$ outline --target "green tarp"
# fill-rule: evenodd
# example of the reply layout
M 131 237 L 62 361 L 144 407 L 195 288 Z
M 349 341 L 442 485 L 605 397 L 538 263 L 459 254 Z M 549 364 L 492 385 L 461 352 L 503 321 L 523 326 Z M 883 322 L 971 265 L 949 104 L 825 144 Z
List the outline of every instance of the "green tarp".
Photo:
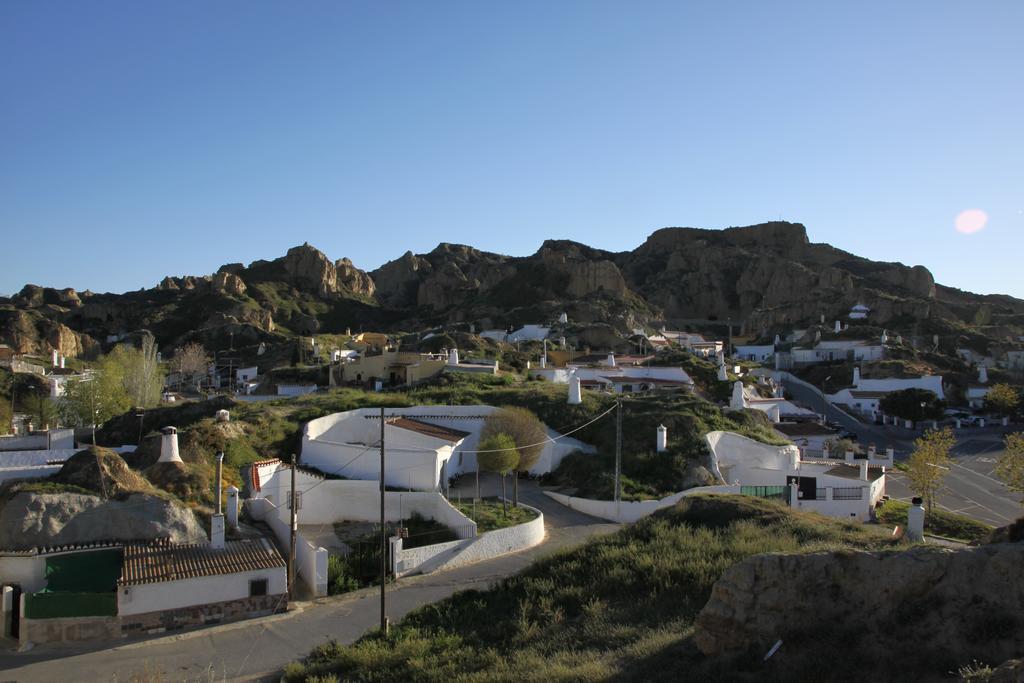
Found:
M 47 558 L 45 573 L 47 584 L 46 592 L 103 593 L 116 590 L 116 584 L 121 572 L 123 557 L 121 549 L 114 549 L 68 554 Z
M 69 617 L 112 616 L 117 615 L 117 602 L 116 583 L 120 575 L 123 562 L 123 552 L 118 549 L 67 554 L 46 558 L 45 576 L 48 586 L 40 592 L 25 596 L 25 617 L 35 619 Z
M 117 592 L 98 593 L 44 592 L 25 596 L 25 618 L 35 619 L 98 616 L 117 616 Z

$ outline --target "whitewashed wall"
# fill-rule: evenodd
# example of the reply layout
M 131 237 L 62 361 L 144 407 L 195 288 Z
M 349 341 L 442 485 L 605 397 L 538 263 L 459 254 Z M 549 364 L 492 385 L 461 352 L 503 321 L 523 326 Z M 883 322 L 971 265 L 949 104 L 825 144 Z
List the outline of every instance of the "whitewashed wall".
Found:
M 70 449 L 40 450 L 29 450 L 0 452 L 0 468 L 12 467 L 45 465 L 52 461 L 65 461 L 80 450 L 72 448 Z
M 45 478 L 53 475 L 60 471 L 62 465 L 54 465 L 52 466 L 36 466 L 22 467 L 0 468 L 0 483 L 12 481 L 41 478 Z
M 473 538 L 426 546 L 407 550 L 403 548 L 397 554 L 396 572 L 400 575 L 438 571 L 443 571 L 527 549 L 544 541 L 545 534 L 543 514 L 537 509 L 520 504 L 536 513 L 537 517 L 529 522 L 511 527 L 486 532 Z
M 725 493 L 740 494 L 740 486 L 717 486 L 697 487 L 679 492 L 658 500 L 634 501 L 615 501 L 578 498 L 545 490 L 546 495 L 569 508 L 598 518 L 620 523 L 633 523 L 661 509 L 673 506 L 684 497 L 704 493 Z
M 303 433 L 301 462 L 326 472 L 334 472 L 354 458 L 366 459 L 358 477 L 351 467 L 337 473 L 353 478 L 377 479 L 379 475 L 379 450 L 362 446 L 345 446 L 349 442 L 375 443 L 379 438 L 379 422 L 363 417 L 367 415 L 379 416 L 379 409 L 370 408 L 337 413 L 308 422 Z M 484 419 L 499 408 L 476 404 L 472 406 L 422 406 L 387 409 L 386 417 L 403 416 L 470 433 L 452 453 L 445 468 L 445 475 L 475 472 L 477 451 Z M 413 479 L 413 488 L 435 491 L 435 486 L 429 484 L 425 472 L 440 471 L 441 458 L 425 453 L 393 452 L 389 449 L 392 433 L 405 432 L 402 448 L 407 448 L 409 443 L 433 446 L 439 443 L 435 440 L 420 440 L 415 433 L 395 428 L 386 432 L 386 480 L 389 485 L 399 487 L 410 485 L 410 475 L 404 473 L 410 471 L 423 476 Z M 592 446 L 570 437 L 564 437 L 550 427 L 544 427 L 550 442 L 545 446 L 536 464 L 529 472 L 535 475 L 546 473 L 556 468 L 567 454 L 577 450 L 587 453 L 597 452 Z M 423 486 L 414 485 L 421 478 Z
M 380 495 L 378 482 L 355 480 L 327 480 L 299 471 L 296 475 L 296 489 L 302 496 L 299 518 L 301 524 L 331 524 L 342 521 L 380 522 Z M 385 520 L 395 522 L 417 513 L 427 519 L 432 519 L 457 531 L 461 537 L 468 538 L 475 536 L 475 523 L 452 506 L 441 494 L 434 492 L 403 492 L 387 491 L 385 495 Z M 275 510 L 275 515 L 287 524 L 290 513 L 286 505 L 290 494 L 290 469 L 282 468 L 268 478 L 259 495 L 281 506 Z
M 122 587 L 118 591 L 118 613 L 122 616 L 141 614 L 198 605 L 248 598 L 251 580 L 268 579 L 268 595 L 279 595 L 287 593 L 287 570 L 283 568 L 266 569 L 223 575 L 200 577 L 182 580 Z
M 328 551 L 311 543 L 298 532 L 296 538 L 296 574 L 316 596 L 327 595 L 327 565 Z M 283 547 L 290 547 L 290 522 L 288 510 L 283 506 L 276 510 L 273 503 L 264 497 L 245 500 L 245 505 L 253 518 L 268 524 Z
M 45 568 L 45 556 L 20 556 L 12 555 L 10 556 L 0 556 L 0 584 L 16 584 L 20 585 L 24 593 L 34 593 L 46 587 Z

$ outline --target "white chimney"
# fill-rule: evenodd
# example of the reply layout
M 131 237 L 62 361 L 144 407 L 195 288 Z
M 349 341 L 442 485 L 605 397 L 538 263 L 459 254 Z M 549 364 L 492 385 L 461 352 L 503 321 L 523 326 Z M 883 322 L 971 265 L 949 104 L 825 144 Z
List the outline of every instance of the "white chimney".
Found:
M 881 344 L 884 344 L 883 345 L 888 343 L 888 339 L 887 330 L 883 330 L 883 332 L 881 336 Z
M 59 356 L 58 352 L 55 348 L 52 352 L 52 365 L 55 367 L 59 366 L 58 365 L 58 360 Z
M 211 518 L 211 535 L 210 546 L 214 549 L 223 549 L 225 545 L 225 523 L 224 516 L 222 512 L 222 484 L 223 452 L 218 452 L 217 456 L 216 477 L 215 482 L 216 512 Z
M 606 361 L 608 366 L 611 367 L 615 367 L 616 363 L 614 353 L 609 353 Z
M 859 367 L 853 367 L 853 383 L 854 387 L 859 387 L 861 383 L 861 373 Z
M 728 376 L 726 368 L 724 364 L 719 364 L 717 377 L 718 381 L 728 381 Z
M 826 459 L 830 458 L 830 449 L 829 442 L 826 441 L 822 447 L 822 457 Z
M 794 446 L 790 452 L 790 469 L 794 471 L 799 471 L 800 467 L 801 455 L 800 449 Z
M 730 404 L 730 408 L 736 410 L 740 410 L 746 407 L 742 381 L 737 380 L 734 384 Z
M 449 352 L 448 360 L 447 364 L 453 366 L 458 365 L 460 361 L 458 352 L 457 348 L 452 348 Z
M 906 538 L 912 542 L 923 541 L 923 536 L 925 512 L 922 505 L 922 498 L 918 497 L 914 497 L 908 512 L 908 517 L 906 533 Z
M 987 367 L 982 364 L 979 368 L 978 378 L 978 382 L 984 384 L 988 382 Z
M 657 429 L 657 435 L 656 448 L 657 452 L 665 452 L 667 449 L 667 429 L 664 425 L 660 425 Z
M 66 368 L 65 367 L 65 357 L 64 355 L 60 355 L 59 360 L 59 367 L 62 369 Z
M 854 461 L 855 455 L 854 451 L 849 449 L 845 451 L 845 458 L 844 458 L 846 462 L 852 462 Z
M 842 331 L 841 322 L 837 319 L 834 323 L 834 333 L 838 334 Z
M 238 522 L 239 500 L 239 489 L 234 486 L 230 486 L 227 490 L 226 519 L 229 526 L 233 529 L 237 529 L 239 525 Z
M 865 481 L 869 481 L 869 464 L 867 460 L 859 462 L 859 476 L 860 480 Z
M 224 409 L 221 409 L 215 412 L 215 418 L 217 422 L 230 422 L 230 414 L 228 410 Z
M 774 346 L 778 346 L 781 342 L 780 336 L 776 333 L 774 340 Z
M 176 427 L 169 426 L 162 429 L 160 458 L 159 456 L 158 462 L 183 462 L 179 454 L 177 432 Z
M 569 377 L 568 404 L 577 405 L 582 403 L 581 386 L 580 378 L 579 378 L 574 371 Z
M 772 423 L 777 424 L 781 422 L 781 412 L 779 404 L 774 404 L 768 409 L 767 414 Z
M 568 321 L 567 313 L 565 312 L 564 312 L 560 314 L 559 319 L 559 323 L 566 324 Z

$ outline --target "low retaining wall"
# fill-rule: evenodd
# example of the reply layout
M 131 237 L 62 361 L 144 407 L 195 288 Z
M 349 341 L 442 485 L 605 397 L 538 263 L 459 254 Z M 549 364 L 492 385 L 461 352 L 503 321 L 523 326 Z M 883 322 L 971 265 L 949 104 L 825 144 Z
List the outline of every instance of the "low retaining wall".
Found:
M 22 618 L 19 627 L 19 640 L 22 645 L 32 644 L 73 642 L 118 639 L 121 637 L 121 624 L 118 616 L 107 616 L 105 617 L 73 617 L 34 619 Z
M 119 620 L 121 633 L 125 635 L 153 634 L 190 627 L 225 623 L 287 611 L 288 602 L 287 595 L 266 595 L 146 613 L 121 616 Z
M 397 546 L 396 551 L 396 574 L 400 576 L 416 573 L 425 573 L 450 569 L 530 548 L 542 542 L 545 536 L 543 513 L 533 507 L 520 504 L 520 506 L 536 512 L 537 517 L 529 522 L 511 527 L 489 531 L 472 538 L 431 545 L 407 550 Z
M 718 486 L 697 487 L 679 492 L 658 500 L 634 501 L 614 501 L 579 498 L 548 491 L 543 492 L 549 497 L 571 509 L 599 518 L 620 523 L 633 523 L 663 508 L 671 507 L 683 497 L 705 493 L 740 493 L 740 486 L 722 485 Z

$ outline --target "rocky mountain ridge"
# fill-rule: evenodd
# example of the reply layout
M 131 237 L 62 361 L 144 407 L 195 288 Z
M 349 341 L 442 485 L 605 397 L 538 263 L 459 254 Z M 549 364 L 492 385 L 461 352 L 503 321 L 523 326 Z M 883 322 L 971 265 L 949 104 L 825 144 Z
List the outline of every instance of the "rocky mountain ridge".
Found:
M 512 257 L 445 242 L 427 254 L 407 253 L 371 272 L 360 270 L 347 259 L 332 260 L 308 243 L 293 248 L 278 260 L 226 264 L 211 276 L 166 276 L 155 288 L 117 295 L 27 286 L 8 300 L 0 300 L 0 340 L 19 352 L 44 354 L 54 347 L 67 356 L 90 355 L 127 333 L 145 328 L 155 334 L 162 348 L 173 348 L 191 339 L 217 344 L 230 339 L 248 343 L 347 329 L 410 329 L 445 322 L 478 322 L 482 327 L 545 321 L 565 310 L 577 322 L 604 322 L 623 332 L 648 324 L 682 325 L 692 321 L 732 321 L 752 331 L 842 318 L 858 302 L 872 308 L 872 324 L 894 326 L 929 319 L 969 322 L 983 318 L 1000 325 L 1024 323 L 1024 301 L 1003 295 L 981 296 L 938 285 L 926 267 L 866 260 L 825 244 L 811 243 L 802 224 L 776 222 L 730 229 L 666 228 L 655 231 L 635 250 L 612 253 L 568 240 L 546 240 L 532 256 Z

